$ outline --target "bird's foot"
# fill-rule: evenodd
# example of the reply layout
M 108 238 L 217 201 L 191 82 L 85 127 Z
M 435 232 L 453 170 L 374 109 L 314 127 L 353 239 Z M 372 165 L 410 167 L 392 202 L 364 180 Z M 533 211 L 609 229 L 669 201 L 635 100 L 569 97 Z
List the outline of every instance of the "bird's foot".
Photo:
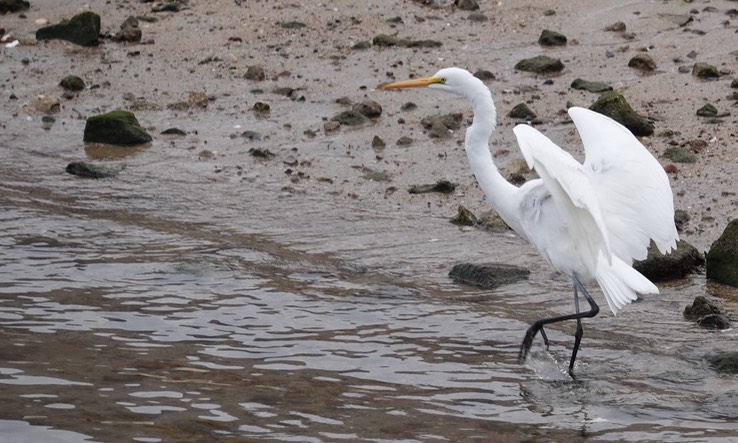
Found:
M 524 362 L 529 352 L 536 334 L 540 329 L 542 332 L 542 328 L 534 324 L 533 326 L 529 327 L 527 331 L 521 346 L 519 354 L 519 360 L 522 364 Z M 546 345 L 548 345 L 548 341 L 549 340 L 545 339 Z

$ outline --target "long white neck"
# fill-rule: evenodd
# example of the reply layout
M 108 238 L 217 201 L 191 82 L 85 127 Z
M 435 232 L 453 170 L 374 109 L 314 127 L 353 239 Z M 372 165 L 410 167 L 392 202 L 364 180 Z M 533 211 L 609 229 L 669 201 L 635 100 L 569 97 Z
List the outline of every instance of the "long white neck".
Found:
M 501 174 L 495 164 L 489 148 L 489 139 L 496 127 L 496 109 L 489 89 L 479 80 L 474 77 L 474 81 L 468 91 L 464 94 L 471 102 L 474 111 L 473 124 L 466 130 L 465 148 L 470 165 L 479 184 L 493 207 L 507 224 L 519 233 L 523 233 L 519 213 L 519 188 L 508 182 Z

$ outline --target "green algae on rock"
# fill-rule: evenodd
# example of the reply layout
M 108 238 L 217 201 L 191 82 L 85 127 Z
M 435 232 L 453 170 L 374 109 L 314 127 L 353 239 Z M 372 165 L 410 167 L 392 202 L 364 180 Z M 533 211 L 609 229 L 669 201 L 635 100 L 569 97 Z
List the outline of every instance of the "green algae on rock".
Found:
M 140 125 L 134 114 L 128 111 L 122 110 L 115 110 L 104 114 L 88 117 L 84 131 L 84 142 L 92 142 L 123 146 L 128 146 L 141 144 L 151 142 L 152 138 Z
M 603 93 L 589 108 L 589 109 L 607 116 L 620 123 L 631 131 L 635 136 L 648 136 L 652 135 L 654 131 L 653 124 L 649 121 L 637 114 L 622 95 L 614 91 Z

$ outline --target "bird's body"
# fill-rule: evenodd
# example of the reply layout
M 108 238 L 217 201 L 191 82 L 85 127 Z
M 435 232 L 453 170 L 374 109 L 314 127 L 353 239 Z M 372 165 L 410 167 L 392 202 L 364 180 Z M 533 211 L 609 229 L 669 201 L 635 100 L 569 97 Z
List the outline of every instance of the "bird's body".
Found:
M 658 293 L 657 287 L 632 267 L 633 260 L 645 259 L 651 238 L 664 254 L 675 247 L 678 237 L 674 223 L 673 198 L 667 175 L 658 162 L 625 127 L 605 116 L 583 108 L 572 108 L 568 111 L 584 143 L 586 160 L 580 163 L 537 130 L 527 125 L 518 125 L 513 129 L 528 166 L 535 169 L 540 178 L 529 181 L 518 187 L 508 182 L 497 169 L 487 143 L 496 126 L 496 111 L 490 91 L 482 82 L 467 71 L 457 68 L 444 68 L 431 77 L 384 85 L 385 89 L 425 86 L 444 90 L 466 97 L 472 104 L 474 111 L 473 124 L 466 130 L 465 148 L 469 162 L 481 188 L 494 208 L 509 226 L 532 244 L 555 270 L 573 278 L 577 314 L 538 321 L 529 329 L 520 356 L 526 355 L 534 335 L 540 330 L 547 341 L 542 325 L 567 319 L 577 319 L 577 338 L 569 369 L 572 371 L 581 334 L 581 317 L 597 315 L 598 308 L 582 285 L 597 280 L 613 313 L 637 298 L 637 294 Z M 591 311 L 580 313 L 576 296 L 581 290 L 592 307 Z

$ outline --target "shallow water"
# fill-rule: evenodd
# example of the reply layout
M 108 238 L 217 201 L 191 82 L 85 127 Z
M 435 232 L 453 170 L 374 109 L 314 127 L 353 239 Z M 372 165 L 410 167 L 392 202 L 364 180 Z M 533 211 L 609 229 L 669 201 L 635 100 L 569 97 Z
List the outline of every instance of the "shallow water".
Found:
M 339 198 L 332 194 L 292 192 L 270 181 L 222 180 L 158 166 L 158 177 L 151 172 L 154 150 L 144 150 L 126 160 L 126 167 L 117 179 L 86 181 L 59 173 L 39 176 L 37 171 L 59 167 L 28 148 L 3 151 L 21 167 L 3 167 L 0 263 L 2 267 L 0 401 L 0 430 L 7 441 L 181 441 L 193 435 L 259 441 L 487 441 L 492 434 L 500 441 L 726 441 L 735 435 L 738 397 L 734 378 L 715 374 L 702 359 L 710 350 L 734 347 L 736 331 L 708 333 L 681 319 L 681 310 L 694 294 L 706 291 L 701 275 L 662 286 L 662 295 L 637 302 L 616 319 L 607 312 L 585 323 L 585 336 L 574 381 L 565 372 L 572 343 L 573 324 L 550 329 L 550 352 L 538 340 L 527 363 L 517 362 L 518 347 L 528 323 L 542 316 L 568 312 L 572 305 L 567 281 L 553 276 L 517 236 L 459 229 L 427 210 L 386 210 L 387 203 Z M 536 270 L 529 281 L 489 291 L 454 284 L 445 277 L 451 265 L 479 244 Z

